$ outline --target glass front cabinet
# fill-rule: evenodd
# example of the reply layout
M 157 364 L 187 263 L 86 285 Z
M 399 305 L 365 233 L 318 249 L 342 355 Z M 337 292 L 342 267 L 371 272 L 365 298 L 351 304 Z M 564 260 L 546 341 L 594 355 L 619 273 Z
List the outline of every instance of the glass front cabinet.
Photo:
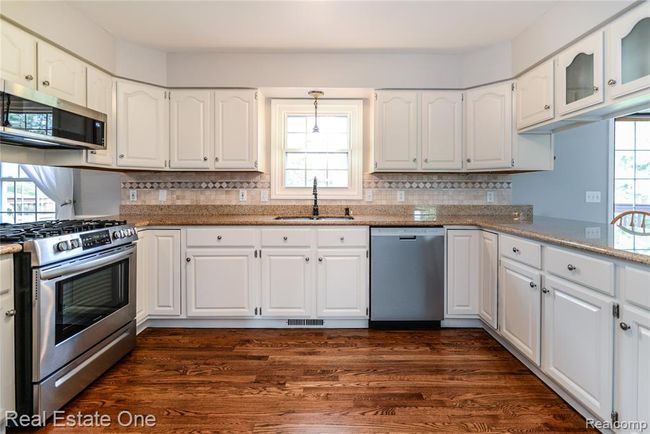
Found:
M 648 88 L 650 88 L 650 2 L 645 2 L 613 22 L 608 28 L 608 61 L 607 84 L 610 97 L 615 98 Z
M 603 32 L 599 31 L 583 39 L 558 55 L 556 68 L 557 98 L 556 102 L 558 113 L 562 115 L 601 103 L 604 99 L 603 84 Z

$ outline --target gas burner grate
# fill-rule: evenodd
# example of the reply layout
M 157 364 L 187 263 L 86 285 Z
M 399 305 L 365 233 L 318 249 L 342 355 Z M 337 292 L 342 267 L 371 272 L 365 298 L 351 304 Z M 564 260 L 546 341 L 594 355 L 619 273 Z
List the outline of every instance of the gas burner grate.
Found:
M 35 222 L 15 224 L 0 223 L 0 242 L 23 242 L 34 239 L 44 238 L 88 231 L 122 225 L 126 225 L 126 221 L 120 220 L 49 220 Z

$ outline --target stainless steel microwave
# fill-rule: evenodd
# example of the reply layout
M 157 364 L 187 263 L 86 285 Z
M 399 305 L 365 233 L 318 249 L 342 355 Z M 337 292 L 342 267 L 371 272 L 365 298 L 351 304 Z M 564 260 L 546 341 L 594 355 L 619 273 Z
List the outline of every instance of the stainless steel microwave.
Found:
M 0 129 L 0 143 L 22 146 L 45 148 L 92 149 L 106 149 L 106 129 L 107 115 L 24 86 L 4 80 L 0 80 L 0 118 L 2 123 Z

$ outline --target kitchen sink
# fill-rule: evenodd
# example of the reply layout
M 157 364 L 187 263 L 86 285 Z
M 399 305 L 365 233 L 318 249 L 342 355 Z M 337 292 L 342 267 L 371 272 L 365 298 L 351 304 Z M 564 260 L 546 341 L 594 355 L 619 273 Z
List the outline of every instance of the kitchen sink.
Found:
M 353 220 L 353 216 L 276 216 L 275 220 L 300 221 L 315 221 L 319 220 L 324 221 L 331 221 L 342 220 L 344 221 L 349 220 Z

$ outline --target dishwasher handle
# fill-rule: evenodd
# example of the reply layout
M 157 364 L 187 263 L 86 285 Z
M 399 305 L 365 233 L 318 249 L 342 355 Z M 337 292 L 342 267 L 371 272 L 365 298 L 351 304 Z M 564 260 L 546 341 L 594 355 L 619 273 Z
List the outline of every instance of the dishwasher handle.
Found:
M 405 236 L 399 236 L 399 240 L 416 240 L 417 237 L 415 235 L 409 236 L 403 235 Z

